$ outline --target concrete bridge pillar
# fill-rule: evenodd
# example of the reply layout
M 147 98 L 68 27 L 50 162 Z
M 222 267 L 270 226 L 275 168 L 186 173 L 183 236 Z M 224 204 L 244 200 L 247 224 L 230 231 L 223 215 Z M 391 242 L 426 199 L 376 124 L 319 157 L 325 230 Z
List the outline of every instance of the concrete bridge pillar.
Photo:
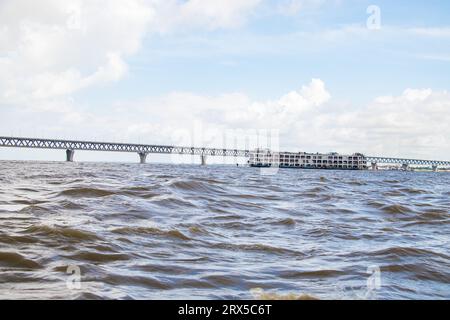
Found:
M 437 165 L 433 165 L 432 167 L 432 171 L 434 172 L 438 172 L 438 166 Z
M 409 168 L 409 164 L 405 163 L 403 164 L 402 165 L 402 170 L 407 171 Z
M 69 162 L 73 162 L 74 154 L 75 151 L 73 150 L 67 149 L 66 152 L 66 161 Z
M 376 162 L 372 162 L 371 165 L 372 170 L 378 170 L 378 166 Z
M 143 152 L 139 152 L 138 154 L 140 159 L 140 164 L 145 164 L 146 162 L 146 158 L 148 154 L 148 153 Z
M 200 156 L 201 158 L 201 165 L 204 166 L 206 165 L 206 161 L 207 157 L 206 155 L 202 155 Z

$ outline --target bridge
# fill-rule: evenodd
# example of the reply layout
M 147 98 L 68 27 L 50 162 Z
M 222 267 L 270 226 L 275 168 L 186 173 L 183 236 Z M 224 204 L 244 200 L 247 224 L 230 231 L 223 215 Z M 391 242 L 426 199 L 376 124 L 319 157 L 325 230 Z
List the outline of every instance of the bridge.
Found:
M 4 137 L 0 136 L 0 147 L 28 148 L 49 149 L 66 150 L 66 161 L 73 162 L 75 150 L 118 152 L 123 152 L 136 153 L 139 155 L 140 163 L 145 163 L 148 154 L 165 154 L 196 155 L 200 156 L 202 165 L 206 165 L 206 156 L 239 157 L 244 157 L 248 158 L 250 155 L 250 150 L 209 148 L 171 146 L 163 145 L 133 144 L 125 143 L 100 142 L 88 141 L 47 139 L 16 137 Z M 428 160 L 409 159 L 385 157 L 366 156 L 364 159 L 371 164 L 372 169 L 376 170 L 379 164 L 401 164 L 405 171 L 411 165 L 417 165 L 430 166 L 435 172 L 441 166 L 446 166 L 450 167 L 450 161 Z
M 378 168 L 378 164 L 382 163 L 383 164 L 401 164 L 403 169 L 407 170 L 410 165 L 418 165 L 431 167 L 436 172 L 439 166 L 446 166 L 450 167 L 450 161 L 430 160 L 407 159 L 403 158 L 380 157 L 366 156 L 365 158 L 367 162 L 371 164 L 372 169 L 375 170 Z
M 204 148 L 192 147 L 184 147 L 160 145 L 135 144 L 85 141 L 67 140 L 44 139 L 30 138 L 8 137 L 0 137 L 0 147 L 30 148 L 66 150 L 66 161 L 73 162 L 75 150 L 96 151 L 119 152 L 137 153 L 140 159 L 140 163 L 145 163 L 148 154 L 172 154 L 199 155 L 201 159 L 202 165 L 206 164 L 206 156 L 222 156 L 249 157 L 249 151 L 245 150 L 231 149 Z

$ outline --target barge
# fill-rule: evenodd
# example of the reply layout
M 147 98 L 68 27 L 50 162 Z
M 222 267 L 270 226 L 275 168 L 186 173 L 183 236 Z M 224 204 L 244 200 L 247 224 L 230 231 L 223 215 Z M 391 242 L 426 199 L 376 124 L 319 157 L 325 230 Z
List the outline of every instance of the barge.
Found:
M 351 155 L 343 155 L 336 153 L 329 153 L 325 154 L 300 152 L 296 153 L 290 152 L 273 152 L 268 149 L 257 149 L 250 152 L 248 163 L 250 167 L 272 167 L 287 168 L 310 169 L 361 170 L 367 170 L 367 162 L 365 156 L 359 153 L 355 153 Z

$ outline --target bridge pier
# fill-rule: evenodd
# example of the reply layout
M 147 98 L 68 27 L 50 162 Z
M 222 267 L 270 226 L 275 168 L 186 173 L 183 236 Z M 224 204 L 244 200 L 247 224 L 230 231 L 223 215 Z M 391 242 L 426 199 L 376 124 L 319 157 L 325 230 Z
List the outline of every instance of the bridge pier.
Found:
M 73 162 L 74 154 L 75 151 L 73 150 L 67 149 L 66 152 L 66 162 Z
M 434 172 L 438 172 L 438 166 L 437 165 L 433 165 L 432 167 L 432 171 Z
M 206 165 L 206 161 L 207 157 L 206 155 L 202 155 L 200 156 L 201 158 L 201 165 L 204 166 Z
M 409 167 L 409 164 L 405 163 L 403 164 L 402 165 L 402 170 L 407 171 L 408 171 Z
M 374 171 L 378 170 L 378 166 L 376 162 L 372 162 L 371 165 L 372 170 Z
M 141 152 L 139 153 L 138 153 L 140 160 L 140 164 L 144 164 L 146 163 L 146 159 L 148 154 L 149 153 Z

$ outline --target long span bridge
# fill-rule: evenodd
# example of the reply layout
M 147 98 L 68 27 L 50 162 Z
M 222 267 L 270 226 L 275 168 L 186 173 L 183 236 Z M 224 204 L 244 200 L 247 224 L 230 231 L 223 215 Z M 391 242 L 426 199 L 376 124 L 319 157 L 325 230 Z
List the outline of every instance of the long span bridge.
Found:
M 450 161 L 428 160 L 411 159 L 399 158 L 383 157 L 379 157 L 365 156 L 366 161 L 371 164 L 372 169 L 376 169 L 379 164 L 401 164 L 404 169 L 407 169 L 411 165 L 429 166 L 435 171 L 441 166 L 445 166 L 450 167 Z
M 68 140 L 47 139 L 31 138 L 9 137 L 0 137 L 0 147 L 29 148 L 66 150 L 66 160 L 72 162 L 74 158 L 74 150 L 94 151 L 121 152 L 138 153 L 141 163 L 145 163 L 147 155 L 151 153 L 156 154 L 164 154 L 197 155 L 201 157 L 202 164 L 205 164 L 206 156 L 222 156 L 245 157 L 249 157 L 249 151 L 245 150 L 231 149 L 206 148 L 159 145 L 136 144 L 86 141 Z
M 158 145 L 138 144 L 103 142 L 68 140 L 15 137 L 0 137 L 0 147 L 26 148 L 49 149 L 66 150 L 66 161 L 73 162 L 75 150 L 116 152 L 121 152 L 136 153 L 139 155 L 140 163 L 145 163 L 148 154 L 167 154 L 196 155 L 200 156 L 203 166 L 206 162 L 206 156 L 239 157 L 250 157 L 251 150 L 231 149 L 207 148 Z M 450 161 L 428 160 L 408 159 L 400 158 L 382 157 L 366 156 L 365 159 L 372 167 L 372 169 L 376 169 L 379 164 L 401 164 L 404 169 L 411 165 L 420 165 L 432 167 L 434 171 L 441 166 L 446 166 L 450 167 Z

